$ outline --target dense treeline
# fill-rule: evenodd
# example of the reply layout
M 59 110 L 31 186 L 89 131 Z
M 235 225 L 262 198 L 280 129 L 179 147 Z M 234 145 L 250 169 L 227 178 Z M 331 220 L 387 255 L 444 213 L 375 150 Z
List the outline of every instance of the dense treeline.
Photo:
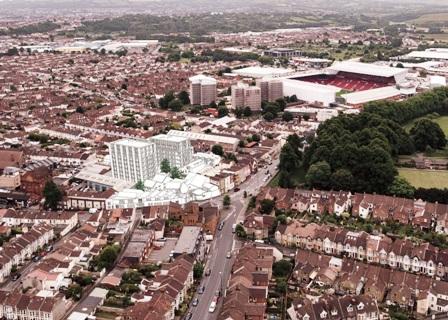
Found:
M 392 101 L 380 101 L 367 104 L 364 109 L 365 112 L 374 113 L 386 119 L 392 120 L 400 124 L 404 124 L 412 120 L 430 113 L 435 112 L 442 114 L 448 113 L 448 87 L 441 87 L 418 95 L 409 99 L 400 102 Z
M 381 102 L 370 104 L 359 115 L 341 115 L 331 119 L 320 125 L 316 137 L 305 150 L 302 161 L 292 153 L 296 147 L 289 142 L 283 147 L 280 159 L 280 175 L 279 184 L 283 187 L 290 187 L 291 181 L 287 174 L 295 171 L 301 166 L 306 172 L 305 181 L 308 186 L 322 189 L 349 190 L 358 192 L 379 193 L 390 193 L 390 188 L 394 182 L 397 172 L 394 163 L 398 155 L 412 154 L 416 150 L 412 137 L 399 125 L 431 112 L 448 113 L 448 88 L 438 88 L 432 91 L 425 93 L 402 102 Z
M 427 189 L 423 188 L 417 188 L 414 193 L 414 197 L 417 199 L 421 199 L 429 202 L 436 203 L 436 202 L 444 204 L 448 204 L 448 188 L 442 189 L 431 188 Z
M 61 27 L 57 24 L 50 21 L 44 21 L 46 22 L 41 22 L 15 28 L 11 28 L 6 30 L 0 30 L 0 35 L 26 35 L 36 33 L 45 33 L 53 31 Z
M 288 28 L 326 25 L 329 22 L 296 22 L 295 18 L 297 14 L 289 13 L 276 13 L 275 15 L 266 13 L 254 13 L 250 14 L 238 13 L 226 13 L 218 15 L 205 14 L 178 16 L 133 15 L 128 15 L 115 18 L 110 18 L 94 21 L 85 21 L 82 26 L 77 29 L 78 32 L 101 33 L 109 34 L 113 32 L 124 32 L 127 36 L 148 35 L 150 38 L 152 35 L 174 33 L 189 33 L 193 35 L 205 35 L 214 32 L 222 32 L 227 33 L 247 31 L 260 31 L 271 30 L 279 28 Z

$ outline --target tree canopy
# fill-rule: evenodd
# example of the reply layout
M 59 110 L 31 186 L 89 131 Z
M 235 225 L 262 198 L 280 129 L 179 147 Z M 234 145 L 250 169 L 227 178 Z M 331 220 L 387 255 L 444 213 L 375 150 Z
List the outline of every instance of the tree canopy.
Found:
M 57 210 L 59 202 L 63 199 L 63 194 L 56 184 L 51 180 L 50 180 L 46 182 L 43 192 L 43 196 L 45 197 L 45 201 L 44 206 L 53 210 Z
M 438 124 L 428 119 L 422 119 L 417 121 L 411 129 L 410 132 L 411 139 L 413 140 L 415 147 L 418 151 L 425 151 L 429 146 L 433 149 L 443 149 L 446 145 L 446 139 L 445 135 L 443 131 Z

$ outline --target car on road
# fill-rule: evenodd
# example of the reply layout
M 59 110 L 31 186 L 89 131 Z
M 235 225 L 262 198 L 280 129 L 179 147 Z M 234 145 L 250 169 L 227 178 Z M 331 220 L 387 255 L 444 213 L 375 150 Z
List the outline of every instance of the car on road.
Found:
M 209 267 L 205 272 L 205 276 L 209 276 L 211 274 L 211 270 Z
M 192 302 L 193 307 L 194 306 L 197 306 L 199 302 L 199 299 L 198 298 L 194 298 Z
M 221 222 L 218 226 L 218 230 L 222 230 L 224 226 L 224 222 Z
M 198 292 L 199 294 L 203 294 L 205 290 L 205 286 L 201 286 L 200 288 L 199 286 Z
M 230 257 L 232 256 L 230 251 L 228 251 L 226 257 L 228 259 L 232 258 Z
M 192 312 L 190 312 L 185 316 L 185 320 L 189 320 L 192 319 L 192 315 L 193 316 Z
M 210 305 L 209 308 L 209 312 L 212 313 L 216 310 L 216 302 L 217 301 L 213 300 Z
M 32 257 L 32 261 L 37 262 L 42 258 L 38 255 Z
M 234 188 L 234 192 L 236 192 L 240 191 L 240 188 L 236 187 L 238 188 Z
M 20 273 L 16 273 L 12 275 L 11 278 L 12 281 L 16 281 L 20 278 L 21 274 Z

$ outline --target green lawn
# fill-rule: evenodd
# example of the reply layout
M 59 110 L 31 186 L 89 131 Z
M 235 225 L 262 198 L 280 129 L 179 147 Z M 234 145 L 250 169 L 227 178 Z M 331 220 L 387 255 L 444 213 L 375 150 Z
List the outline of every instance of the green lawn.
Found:
M 423 188 L 448 188 L 448 171 L 438 170 L 424 170 L 408 168 L 398 168 L 399 175 L 403 177 L 416 188 L 422 187 Z
M 404 125 L 404 129 L 408 132 L 410 131 L 416 121 L 426 118 L 434 122 L 438 123 L 441 128 L 444 132 L 447 137 L 448 135 L 448 116 L 441 116 L 435 117 L 432 115 L 427 115 L 427 116 L 415 119 L 412 121 Z
M 303 168 L 299 168 L 294 174 L 293 172 L 293 177 L 292 179 L 295 186 L 299 186 L 305 183 L 305 174 L 306 174 Z M 274 176 L 268 184 L 269 187 L 278 187 L 279 174 L 278 174 Z

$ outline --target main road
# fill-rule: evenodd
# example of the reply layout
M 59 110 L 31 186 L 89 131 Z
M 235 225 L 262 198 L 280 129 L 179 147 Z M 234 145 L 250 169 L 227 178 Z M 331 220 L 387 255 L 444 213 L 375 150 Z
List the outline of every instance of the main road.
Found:
M 229 277 L 235 254 L 239 244 L 232 232 L 232 225 L 243 221 L 246 208 L 251 195 L 255 195 L 259 193 L 260 188 L 268 183 L 269 179 L 267 172 L 274 174 L 277 170 L 278 160 L 274 160 L 267 168 L 260 168 L 258 172 L 253 175 L 246 181 L 239 186 L 240 190 L 229 194 L 231 201 L 231 206 L 227 209 L 222 209 L 221 220 L 224 224 L 223 229 L 216 232 L 214 239 L 211 244 L 207 262 L 205 268 L 211 270 L 211 274 L 203 278 L 199 286 L 205 288 L 204 293 L 194 295 L 200 300 L 196 307 L 190 306 L 190 311 L 192 314 L 192 320 L 212 320 L 217 319 Z M 210 305 L 217 292 L 222 292 L 217 308 L 213 313 L 209 312 Z M 211 202 L 222 207 L 222 202 L 223 196 L 211 200 Z M 228 251 L 232 254 L 232 258 L 227 258 Z M 244 198 L 244 192 L 247 192 L 247 198 Z

